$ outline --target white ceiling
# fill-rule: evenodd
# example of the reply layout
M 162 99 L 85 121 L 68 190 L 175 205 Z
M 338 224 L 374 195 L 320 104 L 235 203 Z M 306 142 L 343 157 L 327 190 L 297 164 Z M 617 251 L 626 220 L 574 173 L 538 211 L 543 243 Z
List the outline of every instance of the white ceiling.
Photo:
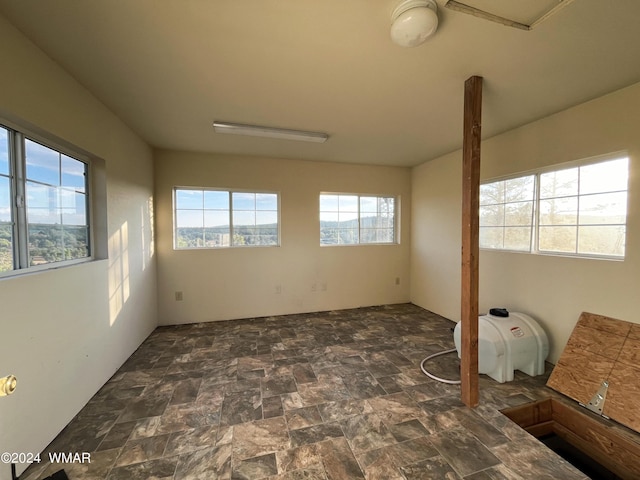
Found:
M 484 76 L 482 137 L 488 137 L 640 81 L 640 0 L 575 0 L 530 31 L 515 29 L 445 8 L 446 0 L 438 0 L 440 24 L 436 35 L 417 48 L 400 48 L 389 40 L 390 14 L 398 0 L 0 0 L 0 13 L 71 74 L 152 146 L 180 150 L 230 153 L 369 164 L 412 166 L 462 147 L 463 82 L 472 75 Z M 212 124 L 214 120 L 327 132 L 331 139 L 321 144 L 214 134 Z M 558 0 L 460 0 L 468 4 L 515 16 L 521 11 L 518 22 L 540 14 L 540 4 L 553 6 Z

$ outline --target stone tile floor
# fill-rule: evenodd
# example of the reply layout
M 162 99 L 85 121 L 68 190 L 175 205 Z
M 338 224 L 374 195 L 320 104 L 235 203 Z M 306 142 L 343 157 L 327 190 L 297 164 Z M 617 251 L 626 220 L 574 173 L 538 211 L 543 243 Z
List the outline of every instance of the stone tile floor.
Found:
M 429 354 L 452 348 L 452 322 L 416 306 L 407 304 L 347 310 L 157 328 L 46 450 L 50 452 L 91 452 L 91 464 L 35 464 L 22 475 L 20 480 L 38 480 L 63 468 L 71 480 L 204 479 L 332 480 L 345 479 L 478 479 L 588 479 L 498 412 L 502 409 L 549 396 L 545 376 L 532 378 L 517 372 L 515 382 L 501 384 L 482 376 L 480 406 L 471 410 L 462 405 L 458 386 L 436 382 L 420 372 L 419 362 Z M 455 353 L 430 361 L 429 370 L 452 379 L 459 373 Z

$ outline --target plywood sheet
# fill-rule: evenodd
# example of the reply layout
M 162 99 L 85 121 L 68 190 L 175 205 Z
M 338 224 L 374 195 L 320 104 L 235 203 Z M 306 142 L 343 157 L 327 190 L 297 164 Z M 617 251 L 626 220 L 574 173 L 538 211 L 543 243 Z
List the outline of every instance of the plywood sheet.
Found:
M 640 432 L 640 368 L 625 366 L 620 368 L 616 367 L 612 372 L 609 378 L 609 386 L 603 411 L 603 413 L 614 420 L 635 430 Z
M 614 365 L 614 360 L 605 358 L 574 347 L 567 346 L 548 380 L 547 385 L 556 390 L 584 404 L 588 403 L 599 388 L 603 380 L 609 377 Z
M 631 328 L 631 330 L 629 334 L 629 338 L 640 339 L 640 325 L 634 324 Z
M 630 335 L 626 340 L 621 350 L 618 360 L 620 362 L 631 367 L 636 367 L 640 366 L 640 338 L 632 338 Z
M 624 337 L 627 337 L 634 324 L 602 315 L 595 314 L 584 312 L 581 315 L 577 326 L 583 326 L 588 327 L 607 333 Z
M 603 410 L 604 415 L 640 433 L 640 325 L 583 311 L 565 348 L 547 383 L 549 387 L 583 404 L 587 404 L 596 393 L 604 380 L 610 382 Z
M 626 338 L 626 333 L 622 335 L 605 330 L 605 331 L 582 324 L 577 324 L 572 334 L 571 348 L 576 349 L 583 352 L 591 358 L 593 353 L 596 357 L 601 356 L 614 360 L 618 358 L 621 350 Z

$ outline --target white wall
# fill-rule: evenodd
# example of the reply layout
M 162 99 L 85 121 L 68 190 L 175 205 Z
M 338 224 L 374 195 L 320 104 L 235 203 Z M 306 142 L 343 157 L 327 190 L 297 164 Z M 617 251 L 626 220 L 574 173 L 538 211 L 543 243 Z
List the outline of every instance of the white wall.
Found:
M 93 96 L 0 16 L 0 57 L 2 61 L 0 80 L 0 107 L 6 115 L 32 124 L 103 159 L 106 167 L 109 259 L 38 273 L 0 279 L 0 376 L 12 373 L 18 377 L 18 388 L 14 394 L 0 399 L 0 452 L 40 452 L 50 442 L 108 379 L 156 326 L 156 270 L 152 236 L 153 163 L 151 150 Z M 9 465 L 0 465 L 0 480 L 11 478 Z
M 161 325 L 316 311 L 382 304 L 408 302 L 409 296 L 410 168 L 374 167 L 266 158 L 159 151 L 155 153 L 159 312 Z M 275 191 L 281 194 L 281 247 L 207 249 L 203 250 L 172 250 L 172 190 L 173 186 L 192 186 Z M 321 191 L 389 195 L 399 195 L 401 199 L 401 245 L 319 247 L 319 195 Z M 183 301 L 175 301 L 175 291 L 183 292 Z M 400 277 L 400 285 L 395 284 L 396 277 Z M 282 293 L 275 293 L 278 285 Z
M 485 180 L 569 161 L 620 151 L 627 150 L 630 158 L 630 172 L 626 253 L 624 262 L 484 251 L 480 255 L 480 312 L 486 312 L 490 307 L 500 306 L 529 314 L 540 321 L 550 338 L 551 346 L 550 361 L 557 361 L 581 312 L 588 311 L 640 324 L 640 177 L 640 83 L 487 140 L 482 142 L 481 178 Z M 416 167 L 413 172 L 412 185 L 413 211 L 411 297 L 413 302 L 455 320 L 460 320 L 461 152 L 455 152 Z

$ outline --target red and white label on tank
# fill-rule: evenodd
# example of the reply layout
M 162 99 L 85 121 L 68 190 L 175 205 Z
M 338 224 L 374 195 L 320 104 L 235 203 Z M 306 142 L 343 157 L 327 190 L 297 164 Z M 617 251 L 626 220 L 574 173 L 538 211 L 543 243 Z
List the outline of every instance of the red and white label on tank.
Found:
M 516 337 L 521 337 L 525 335 L 524 331 L 519 327 L 515 326 L 517 327 L 512 327 L 510 330 L 513 336 Z

